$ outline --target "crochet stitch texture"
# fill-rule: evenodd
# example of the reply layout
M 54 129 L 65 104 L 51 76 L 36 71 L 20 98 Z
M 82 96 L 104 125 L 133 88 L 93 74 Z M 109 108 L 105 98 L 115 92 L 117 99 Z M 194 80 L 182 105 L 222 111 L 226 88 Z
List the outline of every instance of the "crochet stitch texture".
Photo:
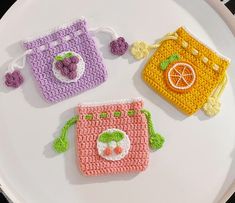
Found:
M 83 174 L 93 176 L 105 174 L 110 174 L 124 172 L 136 172 L 145 170 L 149 161 L 148 131 L 146 117 L 141 111 L 143 107 L 143 101 L 139 100 L 130 102 L 100 105 L 92 106 L 78 106 L 77 111 L 80 120 L 77 123 L 77 137 L 76 141 L 78 161 L 81 170 Z M 123 159 L 115 161 L 109 161 L 98 155 L 97 148 L 97 140 L 99 135 L 104 131 L 111 128 L 115 128 L 126 132 L 130 140 L 130 148 L 128 154 Z M 131 110 L 135 113 L 128 115 L 128 110 Z M 101 117 L 102 113 L 106 113 L 107 117 Z M 90 115 L 89 119 L 87 119 L 88 115 Z
M 210 96 L 219 84 L 223 81 L 225 76 L 225 72 L 230 62 L 229 60 L 221 56 L 200 42 L 185 29 L 182 27 L 176 31 L 177 39 L 171 39 L 164 41 L 161 45 L 155 52 L 145 66 L 142 74 L 143 78 L 150 87 L 165 98 L 179 109 L 185 113 L 189 115 L 193 114 L 205 104 Z M 168 87 L 164 73 L 164 72 L 161 68 L 161 63 L 171 56 L 176 53 L 180 55 L 180 60 L 189 62 L 194 66 L 197 78 L 195 84 L 191 87 L 190 91 L 186 91 L 183 93 L 179 93 L 175 91 Z
M 107 72 L 103 62 L 102 58 L 97 49 L 94 41 L 87 29 L 86 22 L 84 19 L 81 19 L 64 28 L 61 28 L 47 35 L 31 41 L 23 42 L 26 49 L 31 51 L 27 56 L 27 60 L 31 66 L 33 74 L 44 97 L 47 101 L 52 102 L 57 102 L 63 100 L 67 98 L 83 92 L 87 90 L 95 87 L 99 85 L 105 81 L 107 77 Z M 68 84 L 60 81 L 54 76 L 52 69 L 53 62 L 55 57 L 60 53 L 66 51 L 71 51 L 77 53 L 81 55 L 85 63 L 85 70 L 83 75 L 77 82 L 73 82 Z

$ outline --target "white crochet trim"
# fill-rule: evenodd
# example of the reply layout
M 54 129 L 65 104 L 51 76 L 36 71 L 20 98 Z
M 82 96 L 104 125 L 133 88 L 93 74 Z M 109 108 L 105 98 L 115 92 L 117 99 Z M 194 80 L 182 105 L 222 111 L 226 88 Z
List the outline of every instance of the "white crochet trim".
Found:
M 111 161 L 115 161 L 123 159 L 128 153 L 130 148 L 130 141 L 128 135 L 123 131 L 119 129 L 112 128 L 104 131 L 98 136 L 97 143 L 98 154 L 105 159 Z M 114 149 L 117 146 L 115 141 L 110 142 L 108 146 L 112 148 L 112 154 L 108 156 L 105 156 L 103 153 L 103 152 L 107 146 L 107 143 L 105 143 L 99 142 L 99 136 L 105 132 L 113 132 L 115 131 L 119 131 L 123 133 L 124 134 L 124 138 L 122 140 L 118 142 L 118 147 L 119 145 L 122 149 L 122 152 L 119 154 L 115 154 Z
M 78 104 L 78 106 L 83 107 L 93 107 L 103 105 L 119 104 L 125 104 L 129 103 L 130 104 L 134 102 L 144 101 L 143 100 L 141 97 L 138 97 L 133 99 L 128 99 L 112 100 L 104 102 L 92 102 L 82 103 Z
M 77 77 L 75 79 L 71 80 L 70 79 L 66 77 L 61 74 L 60 70 L 57 69 L 55 65 L 56 62 L 58 62 L 54 59 L 52 67 L 52 70 L 56 78 L 62 82 L 67 83 L 77 82 L 83 74 L 85 70 L 85 63 L 82 57 L 77 53 L 70 51 L 68 51 L 71 52 L 75 57 L 76 55 L 79 59 L 79 61 L 77 65 L 77 71 L 76 69 L 77 75 Z M 57 55 L 61 55 L 61 56 L 67 53 L 69 53 L 67 52 L 63 52 Z

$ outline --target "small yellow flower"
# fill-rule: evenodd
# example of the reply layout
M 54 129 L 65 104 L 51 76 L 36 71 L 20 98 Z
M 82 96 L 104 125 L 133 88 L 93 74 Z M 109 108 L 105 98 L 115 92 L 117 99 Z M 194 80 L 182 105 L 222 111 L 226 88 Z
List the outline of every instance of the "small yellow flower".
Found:
M 144 43 L 146 42 L 140 41 L 135 42 L 132 46 L 131 51 L 131 52 L 134 57 L 138 60 L 139 60 L 146 57 L 149 53 L 149 49 L 148 44 Z
M 204 104 L 203 109 L 208 116 L 214 116 L 220 111 L 220 107 L 221 105 L 217 98 L 211 97 L 209 97 L 207 103 Z

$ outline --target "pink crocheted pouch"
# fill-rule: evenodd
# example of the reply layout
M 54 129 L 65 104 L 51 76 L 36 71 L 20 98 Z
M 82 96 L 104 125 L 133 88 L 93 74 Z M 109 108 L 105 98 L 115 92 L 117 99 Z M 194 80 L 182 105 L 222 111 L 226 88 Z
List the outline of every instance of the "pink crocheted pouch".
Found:
M 164 141 L 164 139 L 158 134 L 153 131 L 151 120 L 151 115 L 147 110 L 143 110 L 143 100 L 133 100 L 108 104 L 98 105 L 79 105 L 77 109 L 78 116 L 76 116 L 67 122 L 63 129 L 60 137 L 55 140 L 54 145 L 54 149 L 58 152 L 63 152 L 67 150 L 68 144 L 66 133 L 67 130 L 72 124 L 77 123 L 76 132 L 77 130 L 76 150 L 81 172 L 86 175 L 99 175 L 132 172 L 139 172 L 145 170 L 149 161 L 149 140 L 151 148 L 156 149 L 161 147 Z M 149 138 L 148 131 L 150 135 L 150 141 Z

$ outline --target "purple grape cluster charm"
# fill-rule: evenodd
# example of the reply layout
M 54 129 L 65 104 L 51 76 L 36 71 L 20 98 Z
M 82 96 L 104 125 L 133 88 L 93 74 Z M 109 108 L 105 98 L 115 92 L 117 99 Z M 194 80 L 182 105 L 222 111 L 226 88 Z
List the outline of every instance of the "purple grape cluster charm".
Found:
M 63 76 L 71 80 L 74 80 L 77 76 L 77 65 L 79 62 L 79 58 L 72 53 L 70 51 L 62 56 L 59 55 L 55 57 L 56 62 L 55 63 L 56 70 L 57 68 Z
M 5 82 L 6 86 L 10 87 L 17 88 L 22 84 L 24 80 L 22 75 L 21 74 L 19 70 L 15 70 L 11 73 L 6 73 L 5 78 Z
M 127 50 L 129 45 L 128 44 L 123 37 L 121 37 L 117 38 L 116 40 L 114 40 L 110 43 L 111 53 L 115 55 L 120 56 L 124 54 L 125 54 L 125 53 Z

